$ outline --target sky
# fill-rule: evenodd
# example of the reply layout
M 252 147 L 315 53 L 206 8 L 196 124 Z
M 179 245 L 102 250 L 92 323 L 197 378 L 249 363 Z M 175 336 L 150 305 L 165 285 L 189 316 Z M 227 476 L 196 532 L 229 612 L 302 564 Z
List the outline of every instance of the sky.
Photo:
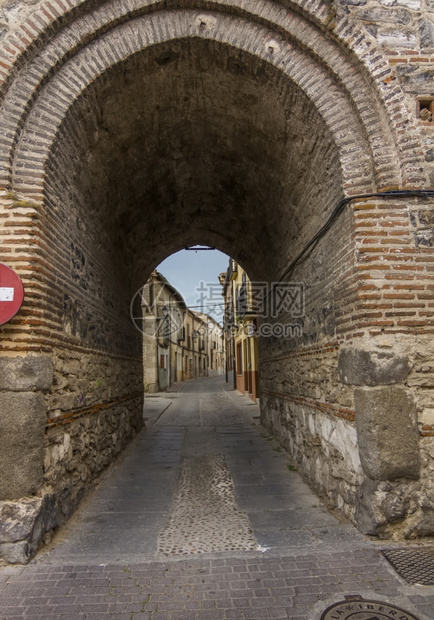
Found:
M 228 267 L 229 257 L 218 250 L 195 251 L 191 250 L 183 250 L 170 256 L 156 268 L 181 294 L 189 307 L 197 311 L 202 311 L 201 307 L 204 303 L 203 311 L 211 316 L 221 323 L 223 314 L 223 298 L 221 294 L 222 289 L 218 280 L 218 274 L 226 271 Z

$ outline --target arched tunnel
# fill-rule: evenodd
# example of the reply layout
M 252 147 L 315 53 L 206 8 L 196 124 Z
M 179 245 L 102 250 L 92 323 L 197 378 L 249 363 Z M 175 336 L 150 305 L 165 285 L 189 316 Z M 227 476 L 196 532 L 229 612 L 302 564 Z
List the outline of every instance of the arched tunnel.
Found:
M 384 354 L 385 329 L 390 327 L 365 293 L 384 275 L 375 248 L 366 248 L 366 215 L 378 224 L 377 239 L 390 224 L 389 213 L 408 219 L 408 205 L 385 203 L 378 194 L 390 188 L 404 188 L 415 163 L 400 155 L 412 125 L 400 130 L 397 124 L 402 103 L 383 74 L 372 73 L 356 44 L 329 35 L 323 23 L 302 12 L 266 13 L 266 9 L 216 6 L 214 11 L 194 9 L 194 2 L 168 9 L 154 2 L 134 13 L 116 5 L 116 16 L 92 6 L 59 22 L 56 36 L 41 37 L 32 55 L 19 61 L 16 77 L 4 88 L 2 115 L 7 130 L 2 146 L 2 203 L 21 255 L 6 247 L 4 262 L 14 261 L 26 284 L 26 301 L 18 317 L 2 331 L 13 379 L 5 389 L 6 406 L 20 411 L 18 426 L 8 430 L 2 464 L 9 472 L 2 482 L 0 499 L 15 502 L 39 492 L 45 498 L 37 510 L 57 511 L 59 522 L 71 515 L 93 478 L 120 453 L 141 426 L 143 393 L 141 337 L 129 318 L 129 302 L 154 268 L 167 256 L 193 243 L 214 246 L 238 261 L 254 281 L 282 287 L 303 282 L 305 294 L 300 335 L 295 338 L 263 338 L 260 342 L 262 419 L 294 457 L 305 475 L 364 531 L 389 536 L 388 507 L 375 504 L 383 484 L 392 485 L 391 498 L 423 493 L 414 398 L 404 385 L 412 366 L 406 357 L 412 343 L 410 333 L 397 347 L 394 332 Z M 375 408 L 393 418 L 386 447 L 371 432 Z M 289 308 L 271 320 L 291 323 Z M 411 531 L 425 530 L 423 514 Z M 335 211 L 343 197 L 348 197 L 348 207 Z M 410 418 L 396 408 L 403 401 Z M 400 238 L 413 234 L 406 224 Z M 386 286 L 395 286 L 392 271 Z M 19 458 L 25 444 L 26 459 Z M 393 461 L 399 451 L 400 466 Z
M 296 84 L 284 81 L 276 68 L 249 55 L 217 42 L 197 39 L 186 39 L 151 47 L 116 65 L 90 86 L 69 111 L 50 154 L 47 191 L 62 205 L 74 205 L 73 216 L 67 225 L 68 236 L 76 230 L 77 239 L 83 239 L 82 225 L 94 241 L 93 251 L 108 251 L 118 268 L 125 268 L 134 290 L 163 258 L 187 245 L 202 242 L 215 246 L 246 264 L 257 280 L 272 280 L 278 277 L 297 248 L 315 232 L 315 228 L 337 201 L 342 192 L 339 153 L 327 126 L 316 108 Z

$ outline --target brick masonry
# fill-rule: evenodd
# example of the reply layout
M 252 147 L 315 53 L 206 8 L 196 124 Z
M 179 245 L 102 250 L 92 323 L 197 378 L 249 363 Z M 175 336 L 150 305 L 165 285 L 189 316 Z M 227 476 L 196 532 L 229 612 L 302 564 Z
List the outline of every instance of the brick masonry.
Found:
M 17 502 L 36 492 L 54 498 L 58 513 L 68 516 L 97 473 L 116 456 L 141 424 L 141 342 L 129 319 L 129 301 L 160 260 L 189 243 L 207 243 L 229 253 L 248 270 L 251 279 L 271 282 L 288 277 L 306 283 L 306 308 L 301 339 L 264 339 L 261 344 L 263 421 L 279 435 L 307 476 L 365 531 L 388 538 L 433 533 L 433 414 L 432 399 L 433 261 L 432 202 L 420 197 L 352 201 L 327 233 L 289 275 L 286 268 L 324 223 L 341 196 L 433 186 L 433 123 L 430 114 L 433 12 L 430 2 L 403 1 L 278 2 L 238 0 L 105 3 L 57 0 L 2 4 L 0 16 L 0 79 L 2 135 L 0 139 L 1 261 L 15 268 L 23 279 L 27 295 L 21 312 L 1 330 L 1 356 L 15 361 L 30 356 L 50 359 L 54 375 L 48 386 L 35 369 L 33 383 L 20 374 L 0 388 L 6 403 L 13 393 L 34 394 L 46 405 L 45 438 L 31 448 L 38 475 L 30 480 L 22 469 L 20 491 L 5 488 L 2 499 Z M 396 416 L 397 392 L 409 406 L 412 444 L 399 479 L 388 479 L 381 464 L 400 451 L 401 436 L 391 429 L 388 442 L 368 432 L 366 403 L 378 403 L 378 415 Z M 5 410 L 2 423 L 9 434 L 3 452 L 13 459 L 19 442 Z M 23 421 L 30 414 L 34 397 L 21 396 Z M 53 503 L 37 504 L 35 511 L 49 511 Z M 356 360 L 353 375 L 346 371 L 349 359 Z M 408 374 L 396 371 L 402 358 Z
M 344 599 L 344 594 L 362 592 L 367 600 L 391 601 L 422 618 L 432 618 L 432 594 L 412 595 L 402 600 L 403 586 L 396 576 L 388 572 L 378 550 L 348 550 L 344 552 L 299 554 L 295 557 L 271 557 L 202 559 L 122 565 L 116 564 L 87 566 L 74 564 L 64 565 L 32 565 L 24 567 L 7 567 L 0 576 L 0 597 L 3 613 L 12 618 L 23 618 L 39 612 L 46 618 L 54 618 L 60 615 L 76 618 L 111 615 L 121 618 L 135 617 L 144 619 L 185 620 L 287 619 L 302 620 L 320 616 L 330 604 Z

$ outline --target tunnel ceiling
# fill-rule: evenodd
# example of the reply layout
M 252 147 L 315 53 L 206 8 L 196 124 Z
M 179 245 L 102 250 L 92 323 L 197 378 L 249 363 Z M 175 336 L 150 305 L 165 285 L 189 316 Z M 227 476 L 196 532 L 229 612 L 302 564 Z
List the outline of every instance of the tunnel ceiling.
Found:
M 69 218 L 68 227 L 87 230 L 97 244 L 114 246 L 130 261 L 138 281 L 166 256 L 187 244 L 198 243 L 212 244 L 243 262 L 256 278 L 275 265 L 276 273 L 288 261 L 288 247 L 296 249 L 313 234 L 339 196 L 341 187 L 338 152 L 321 116 L 301 90 L 274 67 L 238 50 L 213 41 L 186 39 L 148 48 L 112 68 L 90 86 L 70 110 L 51 153 L 47 189 L 58 204 L 79 206 L 80 215 Z

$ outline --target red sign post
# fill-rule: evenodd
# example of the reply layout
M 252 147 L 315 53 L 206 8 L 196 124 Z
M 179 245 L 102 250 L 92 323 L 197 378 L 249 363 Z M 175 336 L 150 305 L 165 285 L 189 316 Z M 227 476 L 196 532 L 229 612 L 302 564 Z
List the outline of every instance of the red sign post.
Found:
M 23 302 L 24 296 L 24 289 L 23 284 L 19 276 L 10 268 L 5 265 L 0 263 L 0 326 L 12 319 L 19 310 Z

